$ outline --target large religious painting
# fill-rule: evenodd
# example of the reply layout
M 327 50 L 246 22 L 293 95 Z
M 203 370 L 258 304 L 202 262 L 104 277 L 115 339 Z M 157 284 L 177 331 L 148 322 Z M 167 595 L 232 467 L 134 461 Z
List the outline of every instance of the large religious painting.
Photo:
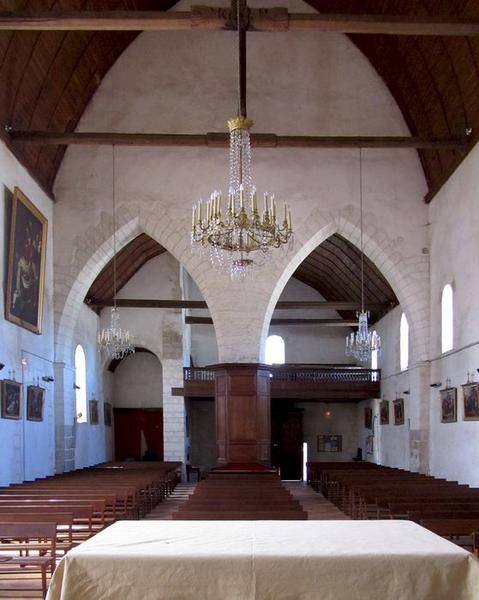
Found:
M 98 401 L 93 399 L 89 401 L 90 425 L 91 424 L 95 425 L 100 423 L 99 422 Z
M 21 383 L 11 380 L 3 380 L 1 383 L 1 417 L 11 419 L 20 419 L 21 413 L 21 404 L 22 400 L 21 387 Z
M 112 425 L 112 406 L 110 403 L 106 402 L 104 404 L 104 423 L 107 427 Z
M 463 392 L 464 410 L 464 420 L 479 420 L 479 385 L 476 381 L 475 382 L 462 385 Z
M 457 422 L 457 390 L 454 386 L 454 388 L 447 388 L 440 390 L 441 408 L 441 422 L 446 423 Z
M 43 421 L 43 415 L 44 399 L 45 389 L 38 386 L 27 386 L 27 397 L 26 414 L 27 420 L 34 421 Z
M 15 187 L 12 204 L 7 273 L 7 287 L 5 307 L 5 315 L 6 319 L 37 334 L 41 333 L 45 270 L 45 265 L 47 234 L 47 220 L 43 215 L 18 188 Z

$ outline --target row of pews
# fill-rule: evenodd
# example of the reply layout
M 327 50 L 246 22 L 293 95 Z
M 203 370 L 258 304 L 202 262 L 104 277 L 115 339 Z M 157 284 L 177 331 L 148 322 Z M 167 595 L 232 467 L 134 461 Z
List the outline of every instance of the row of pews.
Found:
M 471 548 L 479 555 L 477 543 L 479 536 L 479 489 L 456 482 L 425 475 L 365 462 L 347 463 L 317 463 L 309 462 L 308 466 L 308 481 L 311 486 L 353 519 L 407 519 L 412 520 L 437 534 L 457 542 L 466 547 Z
M 271 472 L 223 471 L 211 472 L 206 480 L 200 481 L 196 487 L 194 492 L 184 504 L 172 515 L 172 519 L 191 520 L 292 520 L 307 519 L 307 514 L 302 508 L 300 504 L 283 485 L 277 473 Z
M 46 594 L 48 573 L 53 574 L 57 559 L 72 548 L 93 536 L 116 520 L 141 518 L 162 500 L 171 494 L 180 478 L 181 463 L 133 462 L 129 463 L 111 463 L 0 488 L 0 597 L 12 587 L 19 586 L 29 573 L 40 575 L 43 598 Z

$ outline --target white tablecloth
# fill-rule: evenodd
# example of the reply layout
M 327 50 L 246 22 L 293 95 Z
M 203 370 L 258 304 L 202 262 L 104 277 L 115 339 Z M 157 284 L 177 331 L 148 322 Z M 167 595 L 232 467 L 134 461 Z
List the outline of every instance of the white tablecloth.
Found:
M 49 600 L 314 600 L 479 600 L 479 561 L 467 552 L 409 521 L 128 521 L 118 522 L 67 554 L 57 567 L 47 596 Z

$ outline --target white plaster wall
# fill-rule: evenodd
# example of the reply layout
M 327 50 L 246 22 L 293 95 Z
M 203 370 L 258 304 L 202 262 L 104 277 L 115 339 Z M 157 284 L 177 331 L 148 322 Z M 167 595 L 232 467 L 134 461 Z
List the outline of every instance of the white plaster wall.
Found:
M 336 230 L 355 243 L 359 241 L 358 180 L 358 152 L 351 150 L 259 149 L 254 152 L 254 167 L 258 189 L 274 190 L 278 199 L 291 201 L 297 243 L 294 257 L 281 256 L 247 284 L 231 284 L 226 277 L 213 272 L 205 260 L 191 254 L 188 242 L 191 204 L 227 181 L 227 153 L 224 149 L 190 148 L 117 148 L 119 244 L 123 244 L 141 231 L 147 231 L 185 265 L 208 303 L 216 328 L 220 361 L 251 361 L 259 358 L 273 308 L 294 269 L 306 254 Z M 387 89 L 361 53 L 343 35 L 289 34 L 249 35 L 249 113 L 256 122 L 255 131 L 273 131 L 279 134 L 407 134 L 405 123 Z M 80 124 L 79 130 L 154 131 L 187 132 L 222 131 L 236 104 L 235 39 L 229 32 L 141 34 L 114 65 L 92 100 Z M 368 150 L 364 152 L 365 206 L 365 251 L 389 279 L 410 314 L 412 327 L 420 333 L 417 354 L 424 357 L 428 331 L 418 314 L 427 309 L 428 289 L 421 249 L 425 246 L 427 210 L 420 200 L 426 188 L 416 153 L 408 150 Z M 60 277 L 70 277 L 72 291 L 59 290 L 59 349 L 67 342 L 70 316 L 75 312 L 75 300 L 111 255 L 111 237 L 109 233 L 111 149 L 77 147 L 68 149 L 55 185 L 58 202 L 57 268 Z M 73 244 L 66 232 L 83 223 Z
M 157 357 L 151 354 L 142 352 L 138 352 L 123 359 L 115 371 L 113 378 L 113 399 L 115 407 L 128 408 L 158 408 L 162 407 L 163 400 L 162 377 L 163 377 L 161 365 Z
M 0 462 L 0 485 L 4 485 L 53 474 L 55 460 L 54 431 L 55 416 L 54 411 L 54 384 L 41 381 L 42 376 L 54 376 L 53 362 L 54 358 L 53 269 L 53 203 L 39 187 L 4 145 L 0 142 L 0 277 L 5 291 L 6 281 L 7 246 L 8 226 L 6 219 L 6 208 L 5 187 L 12 192 L 15 186 L 19 187 L 48 220 L 48 228 L 42 334 L 36 335 L 4 319 L 5 309 L 4 304 L 5 292 L 0 293 L 0 362 L 6 366 L 0 373 L 0 378 L 9 378 L 9 371 L 15 370 L 16 380 L 22 382 L 23 403 L 22 408 L 22 418 L 18 420 L 0 419 L 0 442 L 2 450 L 2 458 Z M 27 421 L 25 415 L 27 385 L 33 384 L 39 376 L 40 383 L 45 389 L 44 421 L 40 422 Z M 22 368 L 21 362 L 22 358 L 26 359 L 27 365 Z
M 285 363 L 314 363 L 318 364 L 327 363 L 347 364 L 354 362 L 345 356 L 345 337 L 352 329 L 341 327 L 329 327 L 305 325 L 292 326 L 280 325 L 274 325 L 269 328 L 268 335 L 279 335 L 285 340 Z M 278 301 L 324 301 L 324 297 L 311 287 L 291 277 L 286 285 Z M 339 319 L 340 315 L 334 310 L 282 310 L 275 310 L 274 318 Z
M 320 403 L 306 402 L 304 403 L 295 403 L 295 406 L 304 410 L 303 417 L 303 441 L 308 443 L 308 461 L 349 461 L 356 455 L 357 441 L 356 407 L 355 403 Z M 317 452 L 317 434 L 335 434 L 342 435 L 342 445 L 343 451 L 339 453 L 334 452 Z M 327 410 L 331 412 L 330 416 L 325 415 Z
M 431 382 L 442 382 L 444 388 L 448 377 L 452 385 L 458 388 L 457 423 L 443 424 L 440 420 L 440 402 L 438 389 L 429 389 L 430 415 L 430 444 L 431 470 L 433 474 L 477 486 L 479 482 L 479 421 L 463 421 L 463 399 L 461 385 L 467 382 L 467 371 L 473 373 L 474 381 L 478 381 L 479 353 L 479 269 L 478 253 L 479 207 L 477 199 L 479 184 L 479 149 L 476 147 L 442 189 L 430 205 L 431 289 Z M 441 298 L 443 286 L 448 283 L 452 284 L 454 292 L 454 349 L 445 355 L 441 355 Z

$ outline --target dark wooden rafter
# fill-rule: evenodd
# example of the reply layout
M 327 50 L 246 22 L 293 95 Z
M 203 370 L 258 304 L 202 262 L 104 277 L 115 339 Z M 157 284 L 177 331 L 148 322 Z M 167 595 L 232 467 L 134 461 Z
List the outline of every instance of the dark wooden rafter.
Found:
M 110 132 L 61 132 L 6 129 L 11 142 L 35 145 L 94 145 L 155 146 L 192 147 L 203 146 L 216 148 L 229 146 L 229 134 L 212 132 L 203 134 L 128 133 Z M 469 139 L 466 135 L 446 138 L 425 138 L 406 136 L 330 136 L 280 135 L 265 133 L 251 133 L 252 146 L 260 148 L 279 148 L 283 147 L 294 148 L 369 148 L 466 149 L 469 145 Z
M 174 12 L 130 10 L 92 11 L 0 11 L 0 31 L 157 31 L 218 30 L 231 29 L 232 18 L 229 9 L 203 6 L 193 6 L 191 11 Z M 479 19 L 475 17 L 403 15 L 391 14 L 327 14 L 289 13 L 286 8 L 278 7 L 270 9 L 249 9 L 249 30 L 265 32 L 274 31 L 309 31 L 372 35 L 419 36 L 479 36 Z
M 351 327 L 357 325 L 357 319 L 353 319 L 349 320 L 345 319 L 316 319 L 312 318 L 308 319 L 282 318 L 272 318 L 270 322 L 270 326 L 313 326 L 340 327 Z M 185 316 L 185 324 L 195 325 L 213 325 L 213 319 L 208 317 Z

